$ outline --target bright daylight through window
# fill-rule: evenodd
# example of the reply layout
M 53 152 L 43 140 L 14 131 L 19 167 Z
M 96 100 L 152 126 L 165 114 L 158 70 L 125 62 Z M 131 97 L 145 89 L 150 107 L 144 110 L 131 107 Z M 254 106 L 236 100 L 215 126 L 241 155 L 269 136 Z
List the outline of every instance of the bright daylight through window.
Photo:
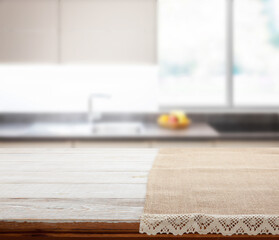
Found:
M 234 0 L 234 64 L 233 68 L 235 85 L 234 94 L 235 104 L 238 106 L 246 105 L 247 106 L 279 106 L 279 0 Z
M 230 102 L 234 107 L 253 106 L 279 106 L 279 0 L 163 0 L 159 0 L 159 45 L 158 49 L 160 69 L 160 101 L 162 105 L 194 107 L 229 107 Z

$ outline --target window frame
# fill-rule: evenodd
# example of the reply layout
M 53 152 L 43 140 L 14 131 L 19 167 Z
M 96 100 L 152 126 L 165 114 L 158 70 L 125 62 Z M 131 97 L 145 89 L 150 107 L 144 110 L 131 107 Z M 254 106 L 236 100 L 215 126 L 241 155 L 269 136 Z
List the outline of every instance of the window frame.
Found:
M 224 32 L 225 36 L 225 54 L 226 64 L 225 85 L 226 87 L 225 92 L 226 100 L 224 106 L 205 106 L 197 106 L 173 104 L 160 104 L 158 108 L 162 111 L 168 111 L 174 109 L 180 109 L 184 110 L 188 112 L 196 112 L 200 113 L 209 112 L 216 112 L 243 113 L 241 112 L 250 113 L 279 113 L 279 105 L 277 106 L 266 105 L 256 106 L 249 105 L 237 106 L 234 103 L 234 78 L 233 74 L 234 54 L 234 0 L 226 0 L 225 7 L 226 17 L 225 21 L 226 21 Z M 159 52 L 160 40 L 157 31 L 157 60 L 159 60 Z M 157 29 L 160 23 L 159 14 L 159 8 L 160 0 L 158 0 L 157 13 Z

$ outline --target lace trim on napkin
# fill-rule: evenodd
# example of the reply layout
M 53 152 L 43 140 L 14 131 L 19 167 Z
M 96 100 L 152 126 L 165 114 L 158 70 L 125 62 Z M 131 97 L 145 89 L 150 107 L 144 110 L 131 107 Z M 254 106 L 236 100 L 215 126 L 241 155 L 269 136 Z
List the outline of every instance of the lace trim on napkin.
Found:
M 171 234 L 178 235 L 194 233 L 203 234 L 220 234 L 224 235 L 243 234 L 253 235 L 264 234 L 279 234 L 279 215 L 217 215 L 195 214 L 149 214 L 145 214 L 141 217 L 140 224 L 140 233 L 147 233 L 148 235 L 165 234 Z

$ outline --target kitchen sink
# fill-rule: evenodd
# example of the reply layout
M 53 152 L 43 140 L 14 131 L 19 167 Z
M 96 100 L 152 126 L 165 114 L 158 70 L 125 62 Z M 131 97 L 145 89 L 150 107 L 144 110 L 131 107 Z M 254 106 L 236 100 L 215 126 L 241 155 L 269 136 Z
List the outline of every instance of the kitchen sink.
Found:
M 142 133 L 144 129 L 144 125 L 142 123 L 138 122 L 108 122 L 106 123 L 96 123 L 92 125 L 92 132 L 96 134 L 138 134 Z
M 23 129 L 25 130 L 17 133 L 22 136 L 28 135 L 37 136 L 58 136 L 62 137 L 81 136 L 110 136 L 133 135 L 137 135 L 143 132 L 144 128 L 143 124 L 139 122 L 113 122 L 95 123 L 93 124 L 84 122 L 86 123 L 34 123 Z

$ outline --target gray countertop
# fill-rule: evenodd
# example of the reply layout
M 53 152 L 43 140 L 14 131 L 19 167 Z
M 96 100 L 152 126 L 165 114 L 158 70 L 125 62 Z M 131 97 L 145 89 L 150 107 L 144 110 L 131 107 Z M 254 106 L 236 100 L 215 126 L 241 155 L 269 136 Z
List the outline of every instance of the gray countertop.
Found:
M 34 138 L 47 139 L 51 138 L 60 139 L 58 138 L 66 139 L 70 138 L 85 139 L 129 139 L 169 139 L 202 138 L 217 138 L 219 135 L 217 131 L 209 125 L 205 123 L 194 123 L 190 125 L 187 129 L 177 130 L 173 130 L 165 129 L 161 128 L 154 124 L 145 124 L 143 129 L 139 132 L 121 132 L 117 131 L 99 132 L 94 132 L 91 125 L 87 124 L 69 123 L 36 123 L 32 124 L 6 124 L 0 126 L 0 138 L 11 139 L 23 139 Z
M 0 139 L 13 140 L 20 139 L 24 140 L 31 139 L 78 139 L 101 140 L 108 140 L 112 139 L 117 140 L 125 140 L 129 139 L 138 140 L 150 139 L 165 140 L 171 140 L 214 139 L 279 139 L 279 132 L 266 131 L 256 132 L 228 131 L 222 132 L 217 130 L 209 124 L 205 123 L 192 123 L 187 129 L 177 130 L 172 130 L 160 128 L 154 123 L 145 124 L 143 130 L 139 132 L 121 132 L 117 131 L 97 132 L 92 132 L 92 126 L 86 123 L 49 123 L 33 122 L 35 123 L 18 124 L 0 124 Z

